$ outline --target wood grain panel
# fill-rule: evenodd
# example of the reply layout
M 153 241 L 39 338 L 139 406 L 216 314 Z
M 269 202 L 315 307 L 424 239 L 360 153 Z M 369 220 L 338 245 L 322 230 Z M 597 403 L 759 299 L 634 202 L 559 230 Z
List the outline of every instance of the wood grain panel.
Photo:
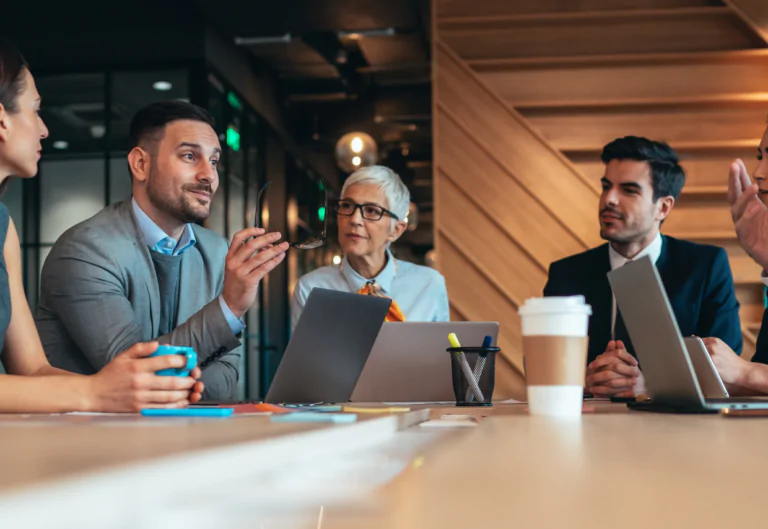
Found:
M 729 255 L 729 260 L 735 283 L 740 284 L 760 284 L 760 276 L 762 269 L 753 259 L 746 255 L 741 256 L 737 255 Z
M 761 323 L 764 310 L 763 297 L 763 284 L 758 284 L 746 285 L 736 285 L 736 293 L 741 305 L 740 316 L 743 324 L 749 326 Z
M 436 207 L 448 213 L 441 223 L 462 221 L 463 215 L 473 215 L 473 219 L 477 220 L 479 211 L 486 211 L 500 231 L 507 236 L 507 245 L 516 244 L 523 248 L 529 259 L 538 264 L 539 270 L 546 270 L 551 262 L 571 253 L 583 251 L 586 247 L 549 212 L 537 198 L 478 147 L 476 143 L 457 127 L 451 125 L 452 121 L 438 113 L 439 123 L 445 123 L 438 136 L 436 146 L 440 154 L 440 168 L 436 177 L 440 180 L 436 186 L 436 193 L 440 196 L 443 179 L 448 178 L 465 194 L 463 202 L 456 201 L 446 204 L 438 201 Z M 593 208 L 592 223 L 596 227 L 597 194 L 592 197 Z M 473 227 L 468 219 L 464 224 Z
M 547 277 L 546 269 L 532 259 L 529 253 L 501 229 L 496 218 L 485 213 L 481 208 L 468 207 L 468 195 L 449 179 L 442 175 L 436 199 L 441 206 L 448 211 L 462 211 L 461 215 L 445 215 L 439 228 L 441 235 L 452 242 L 455 248 L 471 261 L 518 306 L 527 298 L 540 296 Z M 518 227 L 518 223 L 510 218 L 505 224 Z
M 492 94 L 459 59 L 443 46 L 437 46 L 436 88 L 438 112 L 451 117 L 452 122 L 444 127 L 459 126 L 482 147 L 486 154 L 511 174 L 534 196 L 538 197 L 542 204 L 587 247 L 596 241 L 594 226 L 594 205 L 597 193 L 595 189 L 582 180 L 582 176 L 562 154 L 556 151 L 528 125 L 527 121 Z M 437 131 L 438 140 L 443 132 L 438 124 Z
M 733 9 L 742 19 L 746 23 L 759 35 L 766 44 L 768 44 L 768 3 L 764 0 L 723 0 L 725 4 Z
M 700 234 L 730 232 L 734 231 L 729 209 L 723 206 L 721 202 L 715 201 L 702 200 L 686 206 L 677 205 L 664 223 L 662 231 L 672 233 L 686 232 L 692 234 Z
M 762 109 L 709 109 L 672 111 L 636 112 L 597 110 L 587 113 L 551 112 L 532 111 L 525 114 L 532 125 L 544 135 L 554 146 L 562 151 L 601 151 L 604 145 L 616 138 L 628 135 L 644 136 L 654 140 L 665 141 L 675 148 L 678 143 L 689 148 L 696 145 L 729 147 L 735 143 L 758 146 L 765 129 L 765 120 L 760 118 L 768 111 L 767 105 Z
M 645 57 L 629 59 L 620 65 L 608 60 L 602 65 L 578 64 L 549 67 L 545 65 L 526 67 L 478 66 L 480 78 L 495 92 L 518 109 L 563 106 L 597 106 L 694 102 L 716 104 L 732 101 L 768 100 L 768 50 L 741 55 L 737 53 L 711 53 L 709 58 L 700 58 L 696 63 L 682 55 L 674 55 L 672 59 Z M 494 71 L 483 71 L 492 67 Z
M 717 189 L 721 191 L 724 198 L 727 187 L 728 171 L 730 163 L 737 157 L 744 160 L 751 174 L 756 164 L 756 148 L 741 152 L 729 153 L 723 156 L 718 156 L 716 152 L 709 156 L 701 156 L 693 159 L 681 154 L 681 163 L 686 173 L 686 183 L 682 193 L 691 193 L 695 194 L 702 193 L 706 190 L 710 193 Z M 595 154 L 593 161 L 574 161 L 574 164 L 583 175 L 590 181 L 598 182 L 604 173 L 604 165 L 599 159 L 599 154 Z
M 658 13 L 644 16 L 625 16 L 566 19 L 527 20 L 476 24 L 461 24 L 462 29 L 447 29 L 441 23 L 440 38 L 464 59 L 495 59 L 521 57 L 558 57 L 583 55 L 714 51 L 748 49 L 757 46 L 757 38 L 742 31 L 739 18 L 726 9 L 707 8 L 699 16 L 685 11 L 678 16 L 664 16 Z
M 525 400 L 526 394 L 525 380 L 504 356 L 499 356 L 497 360 L 495 372 L 495 386 L 492 398 L 494 402 L 498 402 L 509 399 Z M 499 342 L 500 348 L 505 346 L 503 342 Z
M 507 16 L 514 15 L 544 13 L 571 13 L 589 11 L 621 10 L 664 9 L 695 7 L 704 7 L 721 4 L 715 0 L 538 0 L 534 2 L 528 1 L 493 0 L 437 0 L 436 5 L 436 14 L 437 18 Z
M 742 158 L 751 174 L 755 168 L 757 163 L 756 157 L 757 147 L 741 153 L 731 153 L 727 156 L 712 156 L 689 160 L 683 160 L 682 164 L 686 172 L 686 185 L 699 186 L 722 186 L 727 188 L 729 169 L 730 165 L 736 157 Z

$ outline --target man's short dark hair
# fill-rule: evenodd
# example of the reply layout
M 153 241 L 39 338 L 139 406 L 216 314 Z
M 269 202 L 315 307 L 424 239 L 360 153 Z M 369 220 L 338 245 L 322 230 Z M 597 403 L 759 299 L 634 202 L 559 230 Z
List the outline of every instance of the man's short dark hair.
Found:
M 131 148 L 160 140 L 163 136 L 166 126 L 171 122 L 183 120 L 201 121 L 215 128 L 215 121 L 212 115 L 206 110 L 198 106 L 182 101 L 166 101 L 153 103 L 143 108 L 136 113 L 131 121 L 130 130 Z
M 651 168 L 654 203 L 661 197 L 672 196 L 676 201 L 685 183 L 685 172 L 679 164 L 678 154 L 666 143 L 653 141 L 643 137 L 627 136 L 615 140 L 606 145 L 603 150 L 601 156 L 603 163 L 607 164 L 612 160 L 632 160 L 648 162 Z

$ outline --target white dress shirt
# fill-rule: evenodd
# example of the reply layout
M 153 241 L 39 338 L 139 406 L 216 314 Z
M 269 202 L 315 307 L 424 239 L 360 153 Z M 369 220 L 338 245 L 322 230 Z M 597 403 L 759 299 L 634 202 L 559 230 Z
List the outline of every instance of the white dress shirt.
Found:
M 619 254 L 609 243 L 609 254 L 611 270 L 615 270 L 621 267 L 628 262 L 645 256 L 649 256 L 654 264 L 657 262 L 661 254 L 663 240 L 659 232 L 652 242 L 632 258 L 627 258 Z M 614 339 L 615 335 L 615 326 L 617 310 L 617 305 L 615 297 L 613 295 L 612 308 L 611 338 Z

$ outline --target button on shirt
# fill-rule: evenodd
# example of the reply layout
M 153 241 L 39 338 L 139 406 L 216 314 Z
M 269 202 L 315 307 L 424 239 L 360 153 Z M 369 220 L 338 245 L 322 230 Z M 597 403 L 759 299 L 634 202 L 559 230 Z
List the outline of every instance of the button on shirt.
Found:
M 194 232 L 190 224 L 186 224 L 179 242 L 169 236 L 144 212 L 133 197 L 132 202 L 134 216 L 143 235 L 145 242 L 150 249 L 165 255 L 180 255 L 196 244 Z M 218 299 L 224 316 L 230 328 L 235 335 L 239 334 L 245 327 L 244 322 L 235 316 L 221 295 Z
M 395 259 L 387 250 L 387 263 L 383 270 L 374 278 L 381 288 L 381 294 L 396 301 L 404 314 L 407 322 L 450 321 L 448 298 L 444 277 L 434 269 Z M 322 267 L 300 278 L 295 288 L 291 308 L 294 329 L 310 291 L 316 287 L 352 293 L 356 293 L 369 281 L 354 270 L 345 256 L 340 266 L 328 266 Z
M 629 259 L 619 254 L 609 243 L 609 255 L 611 270 L 615 270 L 625 265 L 627 262 L 641 258 L 645 256 L 649 256 L 654 264 L 657 262 L 661 254 L 663 244 L 661 235 L 658 233 L 654 240 L 634 257 Z M 614 338 L 617 309 L 617 305 L 615 297 L 613 295 L 612 310 L 611 338 Z

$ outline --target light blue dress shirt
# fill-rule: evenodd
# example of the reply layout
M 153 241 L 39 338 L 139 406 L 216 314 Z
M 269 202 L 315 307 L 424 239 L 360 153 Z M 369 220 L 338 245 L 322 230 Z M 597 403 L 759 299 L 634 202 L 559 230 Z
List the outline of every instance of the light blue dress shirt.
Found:
M 140 207 L 134 198 L 132 198 L 133 213 L 147 245 L 152 250 L 165 255 L 180 255 L 197 243 L 191 224 L 185 224 L 185 229 L 179 241 L 177 241 L 166 234 Z M 245 327 L 245 323 L 234 314 L 220 294 L 218 299 L 224 316 L 233 333 L 237 336 Z
M 438 322 L 450 320 L 448 296 L 444 277 L 434 269 L 395 259 L 387 250 L 387 263 L 384 269 L 374 278 L 381 287 L 381 294 L 396 301 L 405 316 L 407 322 Z M 292 318 L 292 326 L 295 327 L 311 290 L 316 287 L 352 293 L 356 293 L 369 281 L 354 270 L 345 256 L 340 266 L 328 266 L 322 267 L 300 278 L 295 287 L 291 306 Z

